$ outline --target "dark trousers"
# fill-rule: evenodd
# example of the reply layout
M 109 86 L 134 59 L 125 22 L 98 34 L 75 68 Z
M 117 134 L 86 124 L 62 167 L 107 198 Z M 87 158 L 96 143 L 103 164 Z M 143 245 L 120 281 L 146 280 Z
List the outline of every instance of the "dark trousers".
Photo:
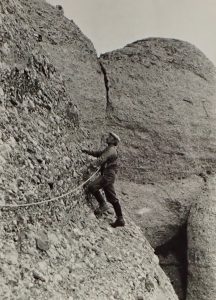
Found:
M 115 172 L 112 170 L 106 172 L 98 177 L 93 181 L 89 184 L 88 189 L 89 192 L 94 195 L 94 196 L 99 203 L 100 206 L 104 205 L 105 201 L 100 191 L 101 189 L 104 191 L 107 201 L 111 203 L 112 204 L 115 211 L 117 217 L 122 217 L 122 212 L 120 204 L 118 198 L 117 198 L 114 186 L 115 176 Z

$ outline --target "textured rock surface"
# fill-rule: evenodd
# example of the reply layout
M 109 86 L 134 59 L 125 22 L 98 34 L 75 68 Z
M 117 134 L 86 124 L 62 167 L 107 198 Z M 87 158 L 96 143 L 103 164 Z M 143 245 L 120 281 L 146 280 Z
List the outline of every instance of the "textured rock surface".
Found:
M 45 50 L 50 62 L 54 64 L 56 69 L 61 72 L 61 76 L 72 103 L 75 104 L 79 114 L 79 121 L 89 126 L 97 128 L 98 124 L 104 121 L 106 104 L 105 89 L 104 80 L 99 62 L 94 48 L 90 40 L 81 33 L 80 29 L 76 26 L 72 20 L 69 20 L 59 13 L 59 8 L 50 6 L 48 11 L 46 2 L 41 1 L 40 6 L 40 12 L 38 12 L 38 0 L 27 1 L 21 0 L 20 2 L 27 13 L 25 16 L 25 23 L 30 29 L 36 42 L 38 36 L 41 36 L 40 47 Z
M 185 262 L 176 248 L 186 237 L 179 235 L 179 230 L 185 224 L 191 204 L 195 207 L 192 211 L 189 232 L 190 251 L 189 255 L 190 269 L 189 297 L 204 295 L 208 285 L 212 300 L 214 287 L 204 280 L 209 270 L 202 273 L 202 269 L 193 254 L 200 250 L 209 261 L 204 248 L 199 248 L 197 237 L 202 230 L 201 214 L 194 204 L 208 175 L 215 169 L 215 101 L 216 89 L 215 68 L 200 51 L 190 44 L 181 41 L 164 39 L 149 39 L 133 43 L 120 50 L 105 54 L 98 60 L 92 44 L 80 31 L 74 23 L 64 17 L 61 7 L 52 7 L 41 0 L 2 0 L 0 7 L 0 204 L 28 203 L 59 195 L 81 182 L 81 170 L 86 161 L 80 152 L 80 146 L 99 145 L 99 136 L 104 129 L 113 129 L 122 137 L 120 181 L 118 191 L 122 199 L 128 227 L 120 230 L 110 230 L 108 223 L 111 219 L 97 220 L 92 213 L 91 205 L 87 206 L 83 195 L 78 193 L 57 203 L 28 209 L 0 211 L 1 265 L 0 298 L 7 299 L 124 299 L 169 300 L 177 299 L 168 279 L 158 265 L 157 258 L 139 229 L 128 219 L 127 214 L 139 225 L 159 255 L 166 271 L 170 276 L 181 298 L 185 292 L 182 282 L 182 267 Z M 201 277 L 203 284 L 195 291 Z M 185 253 L 185 240 L 181 251 Z M 213 248 L 208 238 L 206 244 Z
M 203 178 L 194 175 L 185 179 L 177 181 L 164 181 L 161 183 L 154 183 L 145 185 L 120 181 L 118 184 L 118 192 L 122 199 L 124 204 L 124 209 L 141 229 L 148 240 L 155 249 L 156 254 L 159 256 L 161 266 L 169 277 L 180 299 L 185 299 L 187 283 L 187 242 L 185 224 L 187 220 L 191 205 L 196 202 L 198 197 L 202 191 L 204 184 Z
M 215 218 L 216 210 L 216 177 L 214 176 L 207 181 L 206 187 L 206 191 L 201 194 L 196 204 L 192 206 L 188 223 L 188 291 L 187 300 L 200 300 L 215 299 L 216 295 L 216 252 L 215 254 L 216 244 Z
M 204 180 L 199 176 L 193 176 L 177 181 L 164 181 L 160 183 L 157 182 L 145 185 L 120 181 L 118 184 L 118 192 L 124 204 L 124 208 L 137 225 L 139 225 L 145 235 L 152 246 L 156 249 L 156 253 L 159 257 L 161 266 L 169 277 L 180 299 L 185 299 L 187 278 L 187 242 L 185 224 L 187 221 L 191 205 L 196 202 L 204 186 Z
M 215 69 L 213 65 L 200 51 L 190 44 L 181 41 L 170 39 L 153 39 L 142 40 L 128 45 L 122 49 L 107 53 L 102 55 L 100 60 L 106 72 L 109 102 L 109 124 L 121 134 L 123 143 L 123 163 L 122 174 L 129 179 L 139 183 L 180 178 L 199 173 L 203 169 L 215 167 L 216 160 L 214 154 L 216 141 L 215 120 L 215 102 L 216 88 Z
M 81 182 L 80 170 L 86 161 L 80 152 L 80 147 L 90 135 L 84 126 L 93 121 L 91 137 L 100 132 L 106 111 L 104 76 L 98 63 L 91 43 L 82 34 L 74 23 L 65 19 L 62 10 L 50 6 L 43 1 L 23 1 L 3 0 L 0 4 L 0 172 L 0 204 L 9 204 L 30 203 L 62 194 Z M 128 228 L 113 230 L 109 225 L 110 219 L 96 220 L 82 193 L 78 193 L 58 202 L 36 207 L 17 209 L 4 209 L 0 211 L 0 299 L 38 299 L 122 299 L 173 300 L 177 297 L 168 279 L 160 267 L 151 247 L 138 228 L 126 217 Z
M 74 222 L 70 220 L 74 213 L 71 207 L 70 213 L 62 212 L 62 208 L 54 204 L 53 209 L 57 210 L 58 215 L 61 220 L 57 221 L 52 218 L 43 220 L 36 216 L 32 218 L 32 210 L 27 213 L 20 210 L 20 218 L 15 218 L 13 214 L 9 214 L 8 218 L 3 214 L 4 223 L 1 219 L 1 245 L 0 258 L 1 270 L 0 293 L 1 299 L 93 299 L 136 299 L 139 295 L 148 300 L 158 300 L 177 299 L 168 280 L 158 264 L 158 260 L 147 241 L 143 238 L 142 233 L 127 219 L 128 229 L 118 230 L 110 229 L 109 219 L 97 220 L 90 210 L 84 205 L 79 211 L 81 220 Z M 36 241 L 41 236 L 41 232 L 45 232 L 49 243 L 49 248 L 45 251 L 37 248 Z M 43 212 L 39 209 L 34 209 L 34 214 L 40 214 L 41 218 L 49 213 L 50 207 L 43 207 Z M 12 216 L 13 222 L 9 221 Z
M 121 49 L 103 54 L 100 58 L 107 79 L 108 117 L 108 122 L 113 129 L 118 131 L 122 138 L 122 170 L 121 175 L 122 181 L 119 190 L 123 189 L 123 198 L 127 210 L 135 222 L 140 225 L 153 246 L 167 248 L 167 244 L 177 234 L 182 225 L 186 222 L 191 204 L 195 202 L 209 173 L 215 169 L 216 158 L 214 154 L 216 133 L 215 129 L 216 113 L 215 107 L 216 95 L 216 71 L 212 63 L 196 48 L 188 43 L 171 39 L 152 38 L 135 42 Z M 171 264 L 176 268 L 176 254 L 169 250 L 170 257 L 161 257 L 161 263 L 171 276 L 174 283 L 179 276 L 179 272 L 171 272 Z M 185 293 L 176 286 L 180 298 Z M 182 264 L 181 260 L 178 265 Z
M 154 248 L 155 248 L 169 241 L 171 237 L 175 236 L 178 232 L 179 228 L 185 223 L 188 217 L 189 211 L 192 204 L 195 203 L 204 185 L 203 179 L 198 176 L 192 176 L 189 178 L 177 181 L 164 181 L 160 183 L 155 182 L 155 183 L 143 185 L 144 184 L 131 183 L 129 184 L 125 181 L 118 181 L 117 189 L 124 203 L 125 209 L 130 216 L 143 231 L 144 234 Z

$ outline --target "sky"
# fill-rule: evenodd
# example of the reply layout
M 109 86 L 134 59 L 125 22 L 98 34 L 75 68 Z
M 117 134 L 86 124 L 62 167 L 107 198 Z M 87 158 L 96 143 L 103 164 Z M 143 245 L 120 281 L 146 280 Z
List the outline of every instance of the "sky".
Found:
M 216 66 L 216 0 L 46 0 L 53 5 L 59 4 L 63 6 L 66 17 L 73 20 L 87 37 L 92 41 L 98 54 L 124 47 L 127 44 L 137 40 L 152 37 L 162 37 L 175 38 L 187 41 L 193 44 L 206 54 L 206 55 Z

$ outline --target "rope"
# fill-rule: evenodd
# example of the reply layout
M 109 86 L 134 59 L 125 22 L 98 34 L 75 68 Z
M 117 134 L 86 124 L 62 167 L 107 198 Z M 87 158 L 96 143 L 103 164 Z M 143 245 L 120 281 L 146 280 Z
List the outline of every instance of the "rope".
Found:
M 28 207 L 32 206 L 39 205 L 51 202 L 56 201 L 73 193 L 81 188 L 93 178 L 99 171 L 99 168 L 94 174 L 90 176 L 87 180 L 75 188 L 71 190 L 70 190 L 66 193 L 56 197 L 49 199 L 37 202 L 22 204 L 11 204 L 1 205 L 0 203 L 0 208 L 11 208 L 24 207 Z

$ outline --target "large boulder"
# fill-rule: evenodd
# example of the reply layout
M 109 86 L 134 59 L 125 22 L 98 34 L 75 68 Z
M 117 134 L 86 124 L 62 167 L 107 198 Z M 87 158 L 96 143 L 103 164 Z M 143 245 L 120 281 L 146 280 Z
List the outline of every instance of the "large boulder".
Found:
M 93 130 L 91 137 L 100 132 L 100 126 L 105 115 L 104 76 L 97 61 L 95 52 L 91 44 L 74 24 L 65 18 L 58 8 L 54 8 L 43 1 L 3 0 L 0 5 L 0 120 L 0 205 L 18 205 L 22 203 L 30 204 L 60 195 L 82 183 L 80 170 L 86 162 L 80 151 L 80 143 L 88 136 L 87 125 Z M 151 247 L 138 228 L 126 217 L 128 229 L 116 230 L 109 227 L 110 218 L 97 221 L 81 190 L 55 202 L 24 208 L 0 208 L 0 262 L 1 266 L 0 299 L 7 299 L 93 299 L 119 299 L 178 300 L 168 279 L 160 267 Z
M 216 140 L 215 119 L 216 71 L 212 63 L 194 46 L 186 42 L 172 39 L 152 38 L 141 40 L 126 46 L 122 49 L 117 50 L 101 55 L 100 60 L 107 78 L 109 126 L 121 134 L 122 140 L 122 178 L 139 183 L 145 183 L 149 181 L 171 180 L 189 176 L 193 174 L 198 174 L 203 170 L 215 168 L 216 160 L 214 153 Z

